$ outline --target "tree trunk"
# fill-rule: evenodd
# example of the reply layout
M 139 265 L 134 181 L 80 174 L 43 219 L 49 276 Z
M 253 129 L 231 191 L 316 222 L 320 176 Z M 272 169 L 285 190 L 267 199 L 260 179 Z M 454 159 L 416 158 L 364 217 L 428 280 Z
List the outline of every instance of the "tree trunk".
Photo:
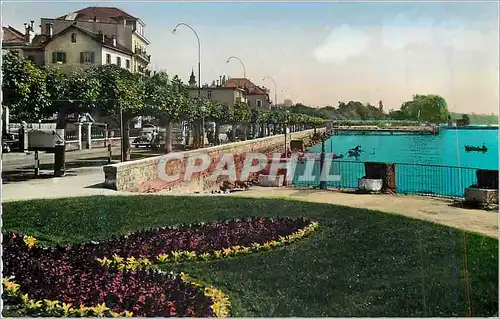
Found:
M 215 127 L 214 137 L 214 141 L 215 145 L 220 145 L 220 138 L 219 140 L 220 132 L 220 123 L 218 122 L 216 122 Z
M 60 145 L 55 145 L 54 162 L 54 177 L 61 177 L 65 176 L 65 142 Z M 56 133 L 60 135 L 64 141 L 65 132 L 64 134 L 66 114 L 65 109 L 61 108 L 58 113 L 57 117 L 56 128 Z
M 233 143 L 236 139 L 236 130 L 237 126 L 236 124 L 232 124 L 231 135 L 231 140 Z
M 248 126 L 249 125 L 245 124 L 243 126 L 243 136 L 242 140 L 244 141 L 247 140 L 247 134 Z
M 165 154 L 171 153 L 173 148 L 172 145 L 172 132 L 173 124 L 170 122 L 169 121 L 166 125 L 165 144 L 165 150 L 164 148 Z
M 124 161 L 130 161 L 130 119 L 128 118 L 124 118 L 123 123 L 123 135 L 122 139 L 123 143 L 121 151 L 122 151 L 122 154 Z

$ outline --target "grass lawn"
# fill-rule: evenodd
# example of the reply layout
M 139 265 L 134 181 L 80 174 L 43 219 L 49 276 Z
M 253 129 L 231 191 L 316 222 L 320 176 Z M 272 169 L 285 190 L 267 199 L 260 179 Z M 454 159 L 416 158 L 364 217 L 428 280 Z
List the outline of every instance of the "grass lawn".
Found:
M 227 260 L 171 266 L 224 290 L 229 295 L 232 304 L 231 315 L 240 317 L 247 316 L 275 317 L 318 316 L 468 316 L 468 306 L 464 276 L 464 241 L 465 237 L 470 287 L 470 303 L 472 316 L 492 316 L 498 312 L 498 240 L 418 220 L 370 211 L 336 206 L 287 200 L 247 199 L 233 197 L 98 196 L 94 197 L 3 203 L 3 230 L 33 235 L 48 244 L 62 244 L 100 240 L 146 228 L 180 223 L 259 216 L 304 216 L 320 222 L 321 228 L 309 237 L 291 245 L 260 253 Z

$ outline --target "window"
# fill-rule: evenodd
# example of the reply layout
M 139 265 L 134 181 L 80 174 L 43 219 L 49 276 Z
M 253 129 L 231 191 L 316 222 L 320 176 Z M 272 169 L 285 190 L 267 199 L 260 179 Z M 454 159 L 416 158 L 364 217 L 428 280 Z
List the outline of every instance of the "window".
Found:
M 111 64 L 111 55 L 110 54 L 106 54 L 106 64 Z
M 80 52 L 80 63 L 92 63 L 92 65 L 95 61 L 95 53 L 93 52 Z
M 261 106 L 262 108 L 262 100 L 256 100 L 256 106 L 260 108 Z
M 130 69 L 130 60 L 128 59 L 126 59 L 126 68 L 129 69 Z
M 120 57 L 116 57 L 116 65 L 121 66 L 121 58 Z
M 76 43 L 76 35 L 77 34 L 73 33 L 71 35 L 71 43 Z
M 52 52 L 52 63 L 62 64 L 66 63 L 66 53 L 64 52 Z

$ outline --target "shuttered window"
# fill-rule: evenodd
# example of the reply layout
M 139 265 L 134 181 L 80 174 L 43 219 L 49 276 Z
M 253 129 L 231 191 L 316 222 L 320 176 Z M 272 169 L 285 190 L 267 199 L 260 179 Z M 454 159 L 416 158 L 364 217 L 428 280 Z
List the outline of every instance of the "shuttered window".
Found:
M 80 52 L 80 63 L 89 63 L 94 64 L 95 62 L 95 53 L 93 52 Z
M 64 52 L 52 52 L 52 63 L 62 64 L 66 63 L 66 53 Z

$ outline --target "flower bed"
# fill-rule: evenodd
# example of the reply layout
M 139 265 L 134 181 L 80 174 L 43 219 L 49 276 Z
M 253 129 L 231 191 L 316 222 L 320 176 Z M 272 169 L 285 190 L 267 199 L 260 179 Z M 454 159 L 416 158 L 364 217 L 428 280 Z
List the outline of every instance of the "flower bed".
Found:
M 16 234 L 4 235 L 4 276 L 11 279 L 4 280 L 6 295 L 11 301 L 24 304 L 29 315 L 74 316 L 154 316 L 158 317 L 181 316 L 229 316 L 229 300 L 221 291 L 211 287 L 207 287 L 186 275 L 165 274 L 150 268 L 154 262 L 205 260 L 233 256 L 289 243 L 312 232 L 319 225 L 303 219 L 272 219 L 256 218 L 242 221 L 237 220 L 207 224 L 165 228 L 136 233 L 106 242 L 57 247 L 52 249 L 40 247 L 33 236 L 22 237 Z

